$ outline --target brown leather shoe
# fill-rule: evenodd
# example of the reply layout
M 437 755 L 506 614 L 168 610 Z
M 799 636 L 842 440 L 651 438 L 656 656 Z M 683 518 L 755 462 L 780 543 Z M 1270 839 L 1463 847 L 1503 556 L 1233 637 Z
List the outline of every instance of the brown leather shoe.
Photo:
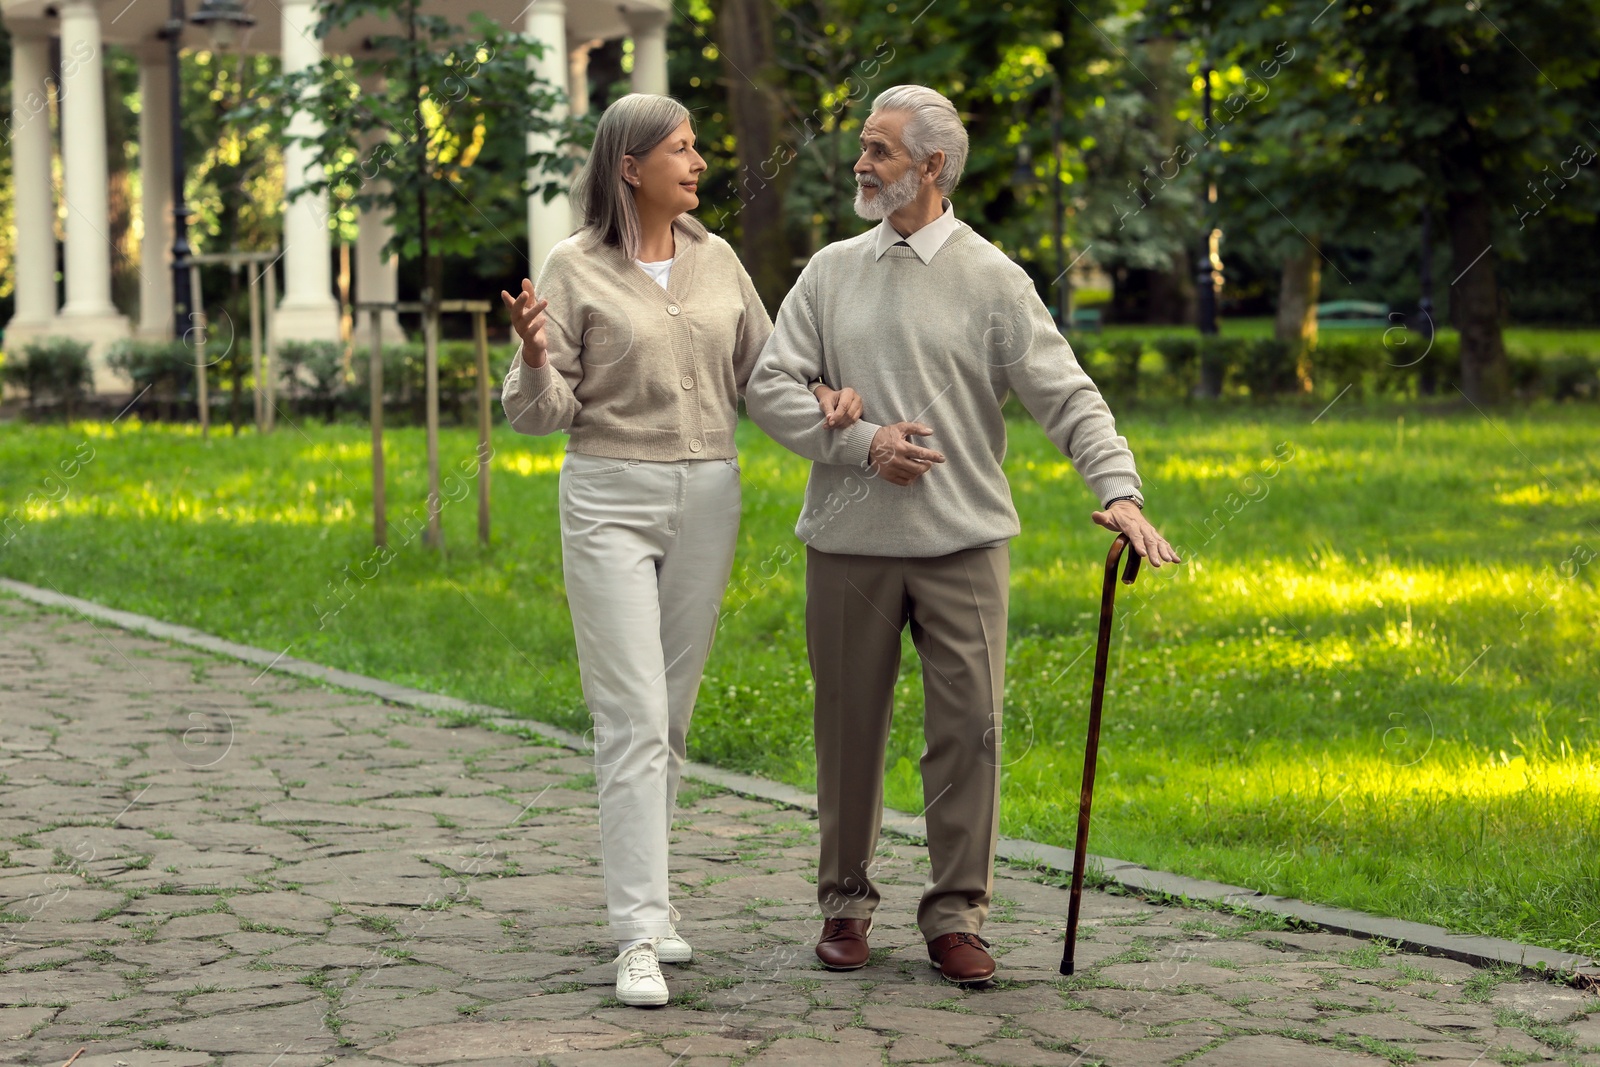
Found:
M 872 925 L 872 919 L 842 918 L 831 918 L 824 921 L 822 934 L 815 948 L 816 955 L 827 969 L 841 971 L 858 969 L 868 962 L 870 952 L 867 937 Z
M 928 943 L 930 959 L 939 970 L 943 978 L 958 985 L 983 982 L 992 978 L 995 972 L 995 962 L 986 950 L 990 944 L 976 933 L 956 932 L 938 937 Z

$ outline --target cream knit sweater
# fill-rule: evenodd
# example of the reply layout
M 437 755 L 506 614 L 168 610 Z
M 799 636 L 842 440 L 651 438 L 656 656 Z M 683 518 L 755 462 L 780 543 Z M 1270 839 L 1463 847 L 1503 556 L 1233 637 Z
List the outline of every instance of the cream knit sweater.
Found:
M 737 405 L 771 327 L 771 320 L 731 246 L 714 234 L 696 242 L 680 231 L 666 291 L 616 247 L 590 244 L 582 233 L 559 243 L 550 251 L 535 287 L 538 297 L 547 300 L 549 361 L 538 370 L 525 364 L 519 344 L 503 384 L 502 402 L 514 430 L 535 436 L 568 430 L 568 450 L 609 458 L 661 461 L 733 458 Z
M 893 247 L 875 257 L 876 230 L 830 245 L 812 258 L 786 299 L 747 390 L 746 405 L 751 418 L 779 443 L 814 461 L 796 534 L 815 549 L 834 553 L 924 558 L 1004 542 L 1021 531 L 1002 466 L 1007 444 L 1002 404 L 1013 391 L 1103 503 L 1128 495 L 1143 504 L 1134 459 L 1098 389 L 1077 362 L 1023 269 L 961 222 L 926 265 L 910 247 Z M 941 451 L 947 459 L 904 488 L 877 478 L 867 465 L 871 440 L 880 426 L 898 421 L 922 421 L 936 432 L 919 443 Z M 807 383 L 820 375 L 833 388 L 853 387 L 864 400 L 863 420 L 840 432 L 826 428 Z

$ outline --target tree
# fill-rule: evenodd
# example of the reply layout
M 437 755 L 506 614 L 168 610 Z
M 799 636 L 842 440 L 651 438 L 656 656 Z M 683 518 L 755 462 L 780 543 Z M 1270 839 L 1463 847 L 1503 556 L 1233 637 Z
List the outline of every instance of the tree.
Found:
M 1216 0 L 1239 42 L 1273 35 L 1315 55 L 1329 77 L 1302 83 L 1277 106 L 1291 116 L 1317 116 L 1327 139 L 1343 147 L 1342 178 L 1359 189 L 1379 213 L 1399 195 L 1417 203 L 1425 195 L 1441 204 L 1452 255 L 1449 310 L 1461 336 L 1461 389 L 1472 402 L 1496 402 L 1509 396 L 1508 368 L 1501 331 L 1502 301 L 1496 263 L 1516 250 L 1517 205 L 1530 189 L 1558 193 L 1567 175 L 1550 175 L 1571 153 L 1593 94 L 1590 84 L 1600 70 L 1600 0 L 1536 0 L 1486 11 L 1474 0 L 1370 0 L 1362 4 L 1268 6 Z
M 399 25 L 401 32 L 370 35 L 359 56 L 325 56 L 317 65 L 269 78 L 231 118 L 236 127 L 251 128 L 267 117 L 283 132 L 296 111 L 309 112 L 320 124 L 319 133 L 284 137 L 312 149 L 323 176 L 285 192 L 289 199 L 312 193 L 328 193 L 333 212 L 352 209 L 389 214 L 395 233 L 383 253 L 421 260 L 432 299 L 439 300 L 445 255 L 469 255 L 482 245 L 523 229 L 527 195 L 555 196 L 559 184 L 553 179 L 532 190 L 525 183 L 530 166 L 558 175 L 571 174 L 578 161 L 559 147 L 570 141 L 573 125 L 549 118 L 559 93 L 528 69 L 528 59 L 542 55 L 542 45 L 473 12 L 470 35 L 444 17 L 421 13 L 419 0 L 327 0 L 321 7 L 318 36 L 366 17 Z M 555 133 L 559 145 L 556 151 L 532 152 L 525 147 L 529 133 Z
M 775 307 L 793 281 L 792 253 L 784 213 L 784 196 L 791 172 L 781 157 L 780 142 L 783 111 L 780 95 L 784 74 L 775 61 L 771 0 L 716 0 L 715 37 L 727 70 L 727 100 L 732 129 L 738 146 L 741 166 L 735 188 L 742 205 L 741 259 L 759 293 Z

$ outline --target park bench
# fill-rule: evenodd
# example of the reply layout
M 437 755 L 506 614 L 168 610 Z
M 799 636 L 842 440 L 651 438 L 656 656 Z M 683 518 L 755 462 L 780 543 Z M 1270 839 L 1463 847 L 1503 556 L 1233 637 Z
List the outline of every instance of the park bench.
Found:
M 1068 326 L 1069 330 L 1084 332 L 1099 332 L 1102 327 L 1102 314 L 1099 308 L 1087 308 L 1073 311 Z
M 1341 300 L 1317 304 L 1316 315 L 1318 329 L 1363 328 L 1385 328 L 1392 325 L 1389 315 L 1389 307 L 1384 303 L 1353 300 Z

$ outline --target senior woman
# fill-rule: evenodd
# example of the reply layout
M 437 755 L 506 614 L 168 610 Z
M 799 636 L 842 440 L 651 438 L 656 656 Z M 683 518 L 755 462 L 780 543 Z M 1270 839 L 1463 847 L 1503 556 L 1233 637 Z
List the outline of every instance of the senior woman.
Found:
M 658 963 L 688 962 L 693 950 L 675 929 L 676 911 L 669 902 L 668 841 L 690 719 L 734 556 L 741 501 L 735 438 L 737 403 L 771 329 L 771 320 L 733 249 L 687 213 L 698 206 L 697 183 L 705 169 L 686 108 L 671 97 L 632 93 L 607 107 L 573 192 L 583 227 L 550 251 L 536 285 L 524 278 L 519 296 L 501 291 L 521 342 L 504 382 L 502 402 L 514 430 L 538 436 L 565 429 L 570 436 L 558 486 L 564 574 L 585 700 L 593 719 L 608 924 L 618 943 L 616 995 L 625 1005 L 658 1006 L 670 997 Z M 859 415 L 859 398 L 823 393 L 818 397 L 831 426 Z

